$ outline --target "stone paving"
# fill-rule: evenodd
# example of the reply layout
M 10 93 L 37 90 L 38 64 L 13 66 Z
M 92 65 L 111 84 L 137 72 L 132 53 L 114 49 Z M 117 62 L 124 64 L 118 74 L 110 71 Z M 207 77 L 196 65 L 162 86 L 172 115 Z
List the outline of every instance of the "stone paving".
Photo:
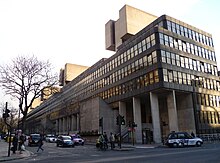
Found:
M 15 153 L 14 155 L 12 151 L 10 151 L 10 155 L 8 158 L 8 148 L 9 144 L 3 140 L 1 140 L 0 143 L 0 162 L 13 160 L 17 159 L 21 159 L 27 157 L 28 157 L 32 154 L 30 152 L 26 150 L 24 151 L 22 151 L 21 155 L 19 151 L 16 151 L 16 155 Z

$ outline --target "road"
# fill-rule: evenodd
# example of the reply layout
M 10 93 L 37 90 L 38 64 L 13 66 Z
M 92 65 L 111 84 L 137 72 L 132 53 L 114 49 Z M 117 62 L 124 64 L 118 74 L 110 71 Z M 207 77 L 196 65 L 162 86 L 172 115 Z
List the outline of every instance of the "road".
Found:
M 105 162 L 118 163 L 118 162 L 122 163 L 126 162 L 127 163 L 159 163 L 157 162 L 164 163 L 184 163 L 188 162 L 193 163 L 214 163 L 220 162 L 220 157 L 219 153 L 220 149 L 220 143 L 216 144 L 205 144 L 201 147 L 196 147 L 174 148 L 161 147 L 155 148 L 136 148 L 129 150 L 121 150 L 123 151 L 116 150 L 112 150 L 108 149 L 107 151 L 101 151 L 96 149 L 95 146 L 89 145 L 80 146 L 76 146 L 73 148 L 68 148 L 56 147 L 56 144 L 52 143 L 44 143 L 44 151 L 36 152 L 38 147 L 27 147 L 28 150 L 33 152 L 32 156 L 24 160 L 23 162 L 32 163 L 71 163 L 75 162 L 80 163 L 101 163 Z M 21 160 L 11 162 L 16 163 L 21 162 Z

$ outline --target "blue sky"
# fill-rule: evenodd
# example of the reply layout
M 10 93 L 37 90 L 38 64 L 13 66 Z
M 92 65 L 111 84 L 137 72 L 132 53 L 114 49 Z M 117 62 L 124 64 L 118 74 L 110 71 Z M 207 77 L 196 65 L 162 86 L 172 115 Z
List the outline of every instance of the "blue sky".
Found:
M 218 66 L 220 62 L 220 35 L 219 31 L 220 27 L 219 10 L 220 4 L 220 0 L 133 0 L 113 0 L 109 1 L 101 0 L 42 0 L 0 0 L 0 55 L 1 57 L 0 64 L 8 63 L 13 58 L 19 55 L 34 55 L 43 60 L 48 60 L 53 64 L 55 72 L 59 72 L 59 69 L 64 67 L 65 63 L 71 63 L 90 66 L 102 58 L 109 58 L 113 53 L 105 50 L 105 23 L 110 19 L 117 20 L 118 18 L 119 10 L 126 4 L 127 4 L 157 16 L 165 14 L 185 22 L 207 32 L 212 34 L 217 58 Z M 6 97 L 5 99 L 0 91 L 0 97 L 5 103 Z

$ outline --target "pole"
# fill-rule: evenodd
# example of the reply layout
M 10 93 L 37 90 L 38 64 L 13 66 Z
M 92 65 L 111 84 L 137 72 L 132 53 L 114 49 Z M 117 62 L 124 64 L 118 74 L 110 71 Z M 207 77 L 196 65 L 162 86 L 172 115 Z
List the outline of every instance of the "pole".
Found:
M 101 120 L 102 118 L 101 129 L 102 134 L 103 136 L 103 132 L 104 126 L 103 128 L 104 124 L 104 121 L 102 116 Z
M 121 122 L 119 125 L 119 147 L 121 150 Z
M 9 135 L 8 133 L 9 138 L 9 142 L 8 151 L 8 157 L 10 157 L 10 153 L 11 143 L 11 127 L 9 123 L 8 124 L 6 119 L 7 117 L 4 118 L 5 124 L 8 126 L 9 130 L 8 128 L 9 132 Z M 7 110 L 8 105 L 7 101 L 5 105 L 5 110 Z
M 134 128 L 132 126 L 132 144 L 134 147 Z

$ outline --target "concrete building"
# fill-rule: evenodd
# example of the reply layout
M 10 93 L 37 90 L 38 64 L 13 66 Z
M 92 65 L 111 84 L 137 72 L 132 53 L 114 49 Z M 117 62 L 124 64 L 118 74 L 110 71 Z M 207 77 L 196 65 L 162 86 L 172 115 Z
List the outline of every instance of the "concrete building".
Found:
M 78 65 L 76 64 L 66 63 L 64 69 L 61 69 L 60 72 L 60 76 L 59 83 L 60 81 L 60 86 L 64 86 L 75 78 L 84 71 L 90 67 L 86 66 Z
M 140 143 L 161 142 L 163 137 L 172 131 L 182 131 L 193 132 L 201 136 L 211 136 L 220 134 L 220 81 L 217 70 L 217 65 L 213 42 L 211 34 L 169 16 L 163 15 L 158 18 L 152 15 L 126 5 L 120 10 L 119 19 L 116 21 L 109 21 L 106 25 L 106 48 L 117 52 L 109 58 L 102 59 L 76 77 L 62 88 L 60 92 L 51 97 L 28 115 L 27 120 L 27 132 L 33 132 L 33 123 L 35 126 L 35 132 L 52 131 L 58 134 L 65 134 L 77 132 L 85 136 L 92 135 L 96 135 L 102 131 L 118 133 L 120 128 L 116 125 L 116 118 L 119 114 L 125 117 L 125 126 L 122 126 L 122 135 L 124 141 L 131 141 L 129 124 L 134 122 L 137 126 L 135 129 L 135 142 Z M 99 118 L 103 118 L 103 128 L 99 127 Z M 131 27 L 135 25 L 135 29 Z

